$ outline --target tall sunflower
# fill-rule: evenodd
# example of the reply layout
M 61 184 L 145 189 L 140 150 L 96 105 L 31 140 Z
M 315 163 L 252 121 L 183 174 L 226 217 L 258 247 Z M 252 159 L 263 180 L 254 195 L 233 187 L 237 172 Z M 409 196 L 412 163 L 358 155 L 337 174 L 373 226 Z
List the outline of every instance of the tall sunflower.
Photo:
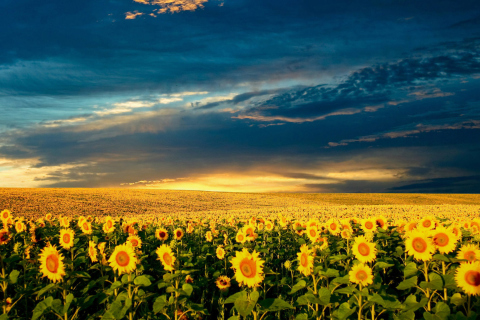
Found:
M 309 249 L 306 244 L 303 244 L 300 248 L 300 253 L 297 253 L 297 258 L 299 262 L 298 271 L 307 276 L 311 274 L 313 270 L 313 262 L 314 258 L 312 254 L 313 250 L 309 250 Z
M 470 295 L 480 295 L 480 261 L 469 263 L 461 263 L 459 268 L 456 269 L 455 279 L 458 286 L 466 293 Z
M 161 262 L 165 270 L 169 271 L 173 271 L 174 269 L 174 265 L 176 258 L 173 253 L 170 247 L 165 244 L 164 244 L 157 248 L 156 253 L 159 258 L 157 259 L 161 261 Z
M 455 250 L 458 239 L 451 231 L 442 226 L 435 229 L 431 231 L 430 234 L 435 245 L 440 253 L 444 254 L 445 253 L 449 253 Z
M 114 251 L 108 261 L 110 266 L 112 267 L 114 271 L 118 271 L 119 275 L 123 273 L 129 273 L 135 270 L 136 268 L 137 259 L 131 246 L 126 244 L 122 244 L 124 245 L 119 245 L 115 247 Z
M 55 247 L 49 244 L 41 251 L 40 256 L 40 272 L 44 275 L 41 277 L 46 277 L 54 282 L 61 281 L 65 275 L 65 272 L 63 260 L 64 259 L 63 255 L 59 253 Z
M 60 244 L 64 249 L 69 250 L 73 245 L 74 235 L 74 231 L 70 229 L 61 229 L 60 232 Z
M 352 269 L 349 273 L 349 280 L 354 283 L 361 284 L 365 286 L 373 283 L 373 277 L 372 270 L 369 266 L 362 263 L 361 263 L 352 267 Z
M 413 255 L 415 260 L 427 261 L 431 259 L 433 254 L 435 251 L 435 247 L 431 239 L 426 236 L 424 232 L 417 230 L 413 230 L 415 231 L 408 232 L 405 241 L 405 245 L 406 251 L 409 255 Z
M 157 239 L 164 241 L 168 239 L 168 231 L 166 229 L 162 228 L 157 228 L 159 229 L 156 229 L 155 235 Z
M 259 258 L 259 253 L 254 250 L 251 255 L 245 247 L 242 251 L 237 251 L 235 257 L 231 261 L 232 267 L 235 271 L 235 276 L 238 283 L 242 285 L 246 285 L 249 287 L 254 287 L 263 281 L 264 277 L 263 272 L 263 267 L 264 261 Z
M 376 251 L 375 244 L 369 241 L 363 236 L 358 236 L 357 238 L 356 236 L 354 243 L 352 247 L 352 251 L 355 256 L 360 262 L 365 263 L 374 261 L 376 258 Z

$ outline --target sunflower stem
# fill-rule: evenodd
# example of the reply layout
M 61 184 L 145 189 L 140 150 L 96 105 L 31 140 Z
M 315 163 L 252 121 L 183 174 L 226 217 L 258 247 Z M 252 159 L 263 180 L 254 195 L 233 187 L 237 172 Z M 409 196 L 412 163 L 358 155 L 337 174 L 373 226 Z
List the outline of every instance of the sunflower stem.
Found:
M 425 280 L 427 283 L 429 282 L 428 273 L 427 263 L 424 259 L 424 268 Z M 430 298 L 430 291 L 428 287 L 426 290 L 426 296 L 429 300 L 428 301 L 428 311 L 431 311 L 431 302 L 429 298 Z
M 442 261 L 442 272 L 444 276 L 446 271 L 445 263 L 446 262 Z M 447 288 L 444 288 L 444 301 L 447 301 L 448 296 L 447 293 Z
M 131 288 L 131 273 L 129 273 L 128 276 L 128 283 L 129 281 L 128 288 L 128 294 L 130 301 L 131 299 L 133 304 L 133 300 Z M 133 313 L 132 309 L 129 313 L 129 319 L 132 320 L 133 320 Z
M 360 292 L 358 301 L 359 305 L 358 318 L 358 320 L 361 320 L 362 318 L 362 309 L 363 305 L 362 304 L 362 285 L 361 283 L 359 284 L 360 288 Z

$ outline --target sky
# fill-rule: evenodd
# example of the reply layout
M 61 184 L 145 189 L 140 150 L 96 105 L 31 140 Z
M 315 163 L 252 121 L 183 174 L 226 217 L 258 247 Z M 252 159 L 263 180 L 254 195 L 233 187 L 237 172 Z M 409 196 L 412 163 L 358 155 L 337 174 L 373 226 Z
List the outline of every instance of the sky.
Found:
M 476 0 L 449 1 L 445 0 L 341 0 L 335 1 L 313 0 L 102 0 L 60 1 L 2 0 L 0 4 L 0 180 L 0 187 L 111 187 L 244 192 L 359 192 L 480 193 L 480 2 Z

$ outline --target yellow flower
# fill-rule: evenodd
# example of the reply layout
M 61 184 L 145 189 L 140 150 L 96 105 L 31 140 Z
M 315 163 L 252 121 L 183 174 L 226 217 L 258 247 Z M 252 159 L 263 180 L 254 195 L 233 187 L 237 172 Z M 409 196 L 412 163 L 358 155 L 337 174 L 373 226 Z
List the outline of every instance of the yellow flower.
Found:
M 141 248 L 142 244 L 142 240 L 136 235 L 130 235 L 127 239 L 128 243 L 134 248 Z
M 66 217 L 61 217 L 59 221 L 60 221 L 60 223 L 61 227 L 65 228 L 69 228 L 70 224 L 70 220 Z
M 388 223 L 386 218 L 382 216 L 375 218 L 375 220 L 377 227 L 379 227 L 383 229 L 386 229 L 388 227 Z
M 466 293 L 470 295 L 480 295 L 480 262 L 478 261 L 471 263 L 461 263 L 460 266 L 456 270 L 455 279 L 458 286 Z
M 245 235 L 247 240 L 249 241 L 253 241 L 257 237 L 257 233 L 256 235 L 255 230 L 256 226 L 251 224 L 247 225 L 243 228 L 243 231 Z
M 268 231 L 272 231 L 274 227 L 274 225 L 271 221 L 267 220 L 265 222 L 265 230 Z
M 431 216 L 427 216 L 423 218 L 418 225 L 417 228 L 421 230 L 431 230 L 435 228 L 435 219 Z
M 15 228 L 17 233 L 20 233 L 26 230 L 26 226 L 23 222 L 19 221 L 18 220 L 15 224 Z
M 431 239 L 426 236 L 424 232 L 417 230 L 413 230 L 415 231 L 408 232 L 405 241 L 406 252 L 410 255 L 413 255 L 415 260 L 419 260 L 426 261 L 431 259 L 433 254 L 435 251 L 435 247 Z
M 83 221 L 80 226 L 81 229 L 83 233 L 87 234 L 91 234 L 92 232 L 92 230 L 91 223 L 86 220 L 83 220 Z
M 361 263 L 352 267 L 352 269 L 349 273 L 349 280 L 354 283 L 361 284 L 365 286 L 373 283 L 373 280 L 372 269 L 368 266 L 362 263 Z
M 372 232 L 376 231 L 377 227 L 377 225 L 375 219 L 371 218 L 367 218 L 369 219 L 362 219 L 361 224 L 361 228 L 362 228 L 364 232 Z
M 168 239 L 168 231 L 166 229 L 162 228 L 157 228 L 159 229 L 156 229 L 155 235 L 157 239 L 164 241 Z
M 188 223 L 187 229 L 187 233 L 191 234 L 194 230 L 194 228 L 192 224 L 190 223 Z
M 358 236 L 357 238 L 356 236 L 354 243 L 352 247 L 352 251 L 356 258 L 358 260 L 363 263 L 371 262 L 375 260 L 376 258 L 376 251 L 375 244 L 371 242 L 370 242 L 363 236 Z
M 211 231 L 207 231 L 205 236 L 207 241 L 210 242 L 214 241 L 213 240 L 212 232 Z
M 237 282 L 241 285 L 246 285 L 249 287 L 255 287 L 264 280 L 263 272 L 263 267 L 264 261 L 258 257 L 259 253 L 254 250 L 251 255 L 245 247 L 242 251 L 237 251 L 235 257 L 231 261 L 232 267 L 235 271 L 235 275 Z
M 345 229 L 340 232 L 342 233 L 340 233 L 342 238 L 345 239 L 350 239 L 352 234 L 352 232 L 350 230 L 346 229 Z
M 40 254 L 40 272 L 44 275 L 41 277 L 46 277 L 54 282 L 61 281 L 65 273 L 63 259 L 64 259 L 63 255 L 59 253 L 55 247 L 49 244 L 44 248 Z
M 11 237 L 9 232 L 8 229 L 1 229 L 0 232 L 0 245 L 2 245 L 6 244 L 10 241 Z
M 216 250 L 216 254 L 217 258 L 221 260 L 224 259 L 225 253 L 225 251 L 222 246 L 218 246 Z
M 174 263 L 176 259 L 170 247 L 165 244 L 164 244 L 157 248 L 156 253 L 159 258 L 157 259 L 161 261 L 161 262 L 165 270 L 169 271 L 173 271 L 174 269 Z
M 307 231 L 306 233 L 311 242 L 315 242 L 319 235 L 319 233 L 316 226 L 309 226 L 307 227 Z
M 217 278 L 216 283 L 217 287 L 222 291 L 226 291 L 231 285 L 231 280 L 229 277 L 225 276 L 221 276 Z
M 452 232 L 444 227 L 437 227 L 436 229 L 431 231 L 430 235 L 432 236 L 433 241 L 437 248 L 439 252 L 443 254 L 445 253 L 449 253 L 455 250 L 458 239 Z
M 328 246 L 328 239 L 325 237 L 323 237 L 319 236 L 316 240 L 315 242 L 319 244 L 321 244 L 320 245 L 316 247 L 319 251 L 326 249 Z
M 60 244 L 64 249 L 69 250 L 73 245 L 74 235 L 74 231 L 70 229 L 61 229 L 60 232 Z
M 4 220 L 9 220 L 7 219 L 11 217 L 11 212 L 7 209 L 6 209 L 2 211 L 1 214 L 1 219 Z
M 96 262 L 98 261 L 97 256 L 97 251 L 95 242 L 91 241 L 89 241 L 89 246 L 88 253 L 90 258 L 92 262 Z
M 468 262 L 473 262 L 477 260 L 480 260 L 480 251 L 477 245 L 471 244 L 464 244 L 460 249 L 457 255 L 457 259 L 464 259 L 470 261 Z
M 329 231 L 332 235 L 338 235 L 341 231 L 340 226 L 335 220 L 331 219 L 326 223 Z
M 181 228 L 177 228 L 174 232 L 174 239 L 179 241 L 183 238 L 184 234 L 183 230 Z
M 240 230 L 237 234 L 236 237 L 236 241 L 240 243 L 245 243 L 247 239 L 246 238 L 245 234 Z
M 105 233 L 110 233 L 114 231 L 115 229 L 115 221 L 110 217 L 106 217 L 105 222 L 102 228 Z
M 306 276 L 310 275 L 313 270 L 313 262 L 314 258 L 312 254 L 313 250 L 309 250 L 306 244 L 303 244 L 300 248 L 300 253 L 297 253 L 297 257 L 299 262 L 298 271 L 305 275 Z
M 120 245 L 116 246 L 109 260 L 108 260 L 110 267 L 112 267 L 114 271 L 118 271 L 119 275 L 123 273 L 130 273 L 136 269 L 137 258 L 134 253 L 133 248 L 129 245 L 123 244 L 125 245 Z

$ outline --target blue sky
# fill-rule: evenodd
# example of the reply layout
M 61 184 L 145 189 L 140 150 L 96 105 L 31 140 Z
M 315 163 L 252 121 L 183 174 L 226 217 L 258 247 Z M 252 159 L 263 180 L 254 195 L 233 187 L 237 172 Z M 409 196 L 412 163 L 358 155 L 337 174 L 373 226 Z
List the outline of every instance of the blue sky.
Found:
M 158 0 L 5 1 L 0 5 L 0 187 L 115 187 L 257 192 L 449 192 L 461 193 L 480 192 L 480 42 L 480 4 L 476 1 L 328 1 Z

